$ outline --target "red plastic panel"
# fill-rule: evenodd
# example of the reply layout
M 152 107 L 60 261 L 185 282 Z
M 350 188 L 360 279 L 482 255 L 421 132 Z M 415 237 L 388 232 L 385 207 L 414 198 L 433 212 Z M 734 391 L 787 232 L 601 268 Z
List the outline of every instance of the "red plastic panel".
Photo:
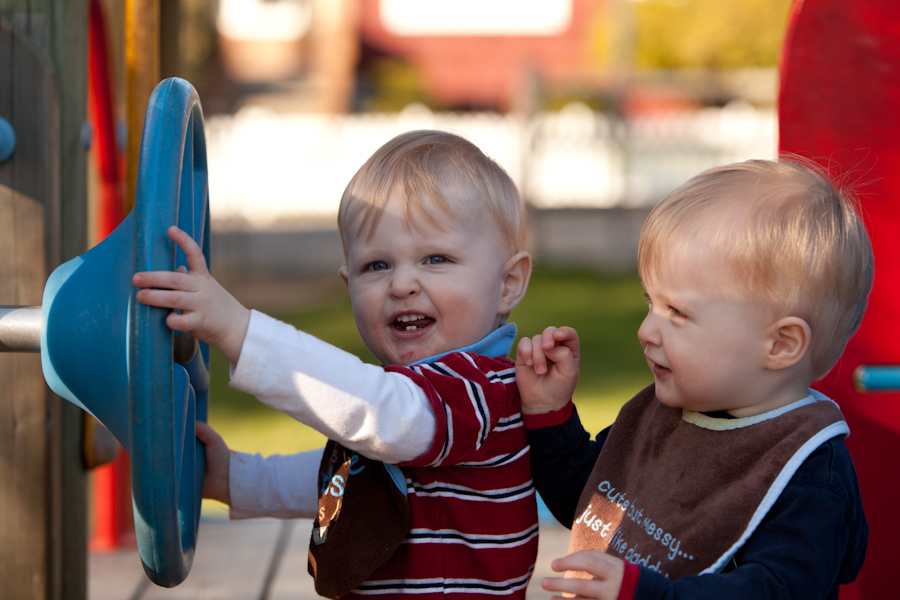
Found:
M 852 374 L 857 365 L 900 364 L 900 162 L 900 3 L 895 0 L 796 0 L 786 41 L 781 72 L 780 123 L 780 150 L 812 158 L 835 173 L 844 173 L 850 184 L 865 184 L 858 188 L 864 216 L 873 244 L 876 262 L 875 282 L 866 318 L 834 370 L 814 386 L 840 403 L 852 431 L 847 441 L 859 474 L 871 535 L 866 564 L 857 582 L 848 587 L 842 598 L 889 598 L 897 594 L 894 552 L 900 533 L 900 521 L 894 515 L 900 503 L 900 393 L 857 393 L 852 386 Z

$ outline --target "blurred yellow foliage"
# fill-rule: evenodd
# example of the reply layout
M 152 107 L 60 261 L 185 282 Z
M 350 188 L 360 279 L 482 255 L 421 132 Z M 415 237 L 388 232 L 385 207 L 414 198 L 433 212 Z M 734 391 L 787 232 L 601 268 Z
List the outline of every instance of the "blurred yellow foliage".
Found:
M 639 68 L 706 68 L 717 69 L 751 67 L 767 67 L 777 65 L 781 53 L 792 0 L 628 0 L 634 7 L 634 30 L 635 66 Z

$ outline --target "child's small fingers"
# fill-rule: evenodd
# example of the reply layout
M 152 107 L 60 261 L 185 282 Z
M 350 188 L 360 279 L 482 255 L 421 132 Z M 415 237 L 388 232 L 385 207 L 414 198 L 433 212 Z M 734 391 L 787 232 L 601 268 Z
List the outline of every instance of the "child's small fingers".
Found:
M 168 228 L 167 233 L 170 238 L 181 246 L 184 245 L 189 247 L 193 244 L 196 245 L 190 235 L 186 232 L 178 227 L 173 225 Z
M 558 329 L 554 335 L 554 340 L 559 344 L 567 346 L 574 349 L 578 347 L 579 341 L 578 335 L 576 330 L 570 327 L 565 326 Z
M 184 315 L 173 311 L 166 318 L 166 324 L 172 331 L 192 331 L 191 327 L 189 327 Z
M 135 273 L 132 278 L 132 282 L 136 287 L 145 288 L 155 288 L 171 290 L 176 290 L 193 291 L 194 287 L 190 278 L 185 272 L 163 271 L 146 271 Z
M 560 578 L 554 577 L 545 577 L 541 579 L 541 584 L 542 588 L 548 591 L 553 591 L 555 587 L 555 580 Z
M 555 338 L 559 344 L 570 349 L 577 360 L 580 350 L 580 341 L 576 330 L 570 327 L 562 327 L 555 333 Z
M 158 281 L 157 272 L 138 272 L 133 274 L 132 279 L 132 284 L 139 288 L 156 287 L 160 287 L 157 285 Z
M 197 437 L 207 446 L 212 445 L 222 440 L 221 436 L 210 426 L 206 422 L 200 421 L 195 421 L 195 432 Z
M 543 346 L 542 345 L 542 335 L 535 335 L 532 341 L 532 361 L 534 370 L 536 374 L 541 375 L 545 374 L 547 371 L 547 361 Z
M 541 582 L 542 588 L 547 591 L 554 592 L 560 592 L 567 595 L 561 597 L 567 600 L 575 600 L 581 598 L 588 598 L 587 594 L 593 582 L 591 580 L 577 579 L 567 579 L 559 577 L 546 577 Z
M 185 331 L 194 332 L 201 326 L 201 320 L 196 312 L 184 312 L 180 313 L 173 311 L 167 316 L 166 321 L 167 326 L 174 331 Z
M 553 561 L 551 566 L 554 571 L 582 571 L 587 573 L 598 579 L 605 579 L 616 570 L 617 566 L 621 564 L 621 559 L 615 558 L 603 552 L 596 550 L 583 550 Z
M 558 366 L 561 364 L 573 361 L 572 360 L 572 354 L 569 348 L 562 346 L 554 346 L 553 348 L 544 351 L 544 354 L 547 359 Z
M 546 577 L 541 580 L 541 585 L 544 590 L 549 591 L 560 591 L 558 586 L 560 581 L 563 578 L 555 577 Z
M 202 421 L 195 421 L 195 433 L 198 439 L 199 439 L 207 445 L 214 443 L 216 434 L 213 429 L 206 423 Z
M 522 337 L 518 342 L 516 354 L 517 360 L 521 360 L 522 363 L 530 366 L 532 363 L 532 343 L 530 338 L 526 337 Z
M 556 329 L 554 333 L 554 338 L 558 341 L 563 341 L 569 339 L 574 335 L 577 336 L 576 331 L 571 327 L 567 326 L 563 326 Z
M 176 226 L 170 226 L 167 232 L 169 237 L 189 256 L 199 248 L 191 236 L 186 232 Z
M 553 326 L 549 326 L 544 330 L 540 336 L 541 339 L 540 344 L 541 347 L 546 350 L 551 348 L 556 345 L 556 341 L 554 338 L 557 328 Z
M 148 288 L 137 291 L 136 298 L 141 304 L 163 308 L 178 309 L 184 309 L 183 293 L 176 291 L 157 289 L 150 289 Z
M 189 272 L 200 273 L 208 271 L 205 258 L 202 250 L 192 237 L 182 230 L 175 226 L 171 226 L 168 231 L 169 237 L 179 245 L 187 258 Z

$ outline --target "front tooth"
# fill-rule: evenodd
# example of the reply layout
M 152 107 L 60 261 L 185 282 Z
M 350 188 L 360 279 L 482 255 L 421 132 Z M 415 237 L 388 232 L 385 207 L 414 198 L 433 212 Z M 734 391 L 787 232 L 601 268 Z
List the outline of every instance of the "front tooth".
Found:
M 396 320 L 403 322 L 408 322 L 423 319 L 425 318 L 424 315 L 403 315 Z
M 413 325 L 409 326 L 407 326 L 406 329 L 408 331 L 413 331 L 417 329 L 417 327 Z

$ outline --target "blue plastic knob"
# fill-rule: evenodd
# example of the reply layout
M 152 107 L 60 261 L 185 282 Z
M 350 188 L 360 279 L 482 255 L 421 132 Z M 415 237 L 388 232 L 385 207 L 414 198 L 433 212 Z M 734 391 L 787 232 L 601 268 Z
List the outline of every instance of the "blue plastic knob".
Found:
M 11 124 L 7 120 L 0 116 L 0 164 L 7 162 L 12 156 L 16 147 L 16 138 L 15 131 Z

